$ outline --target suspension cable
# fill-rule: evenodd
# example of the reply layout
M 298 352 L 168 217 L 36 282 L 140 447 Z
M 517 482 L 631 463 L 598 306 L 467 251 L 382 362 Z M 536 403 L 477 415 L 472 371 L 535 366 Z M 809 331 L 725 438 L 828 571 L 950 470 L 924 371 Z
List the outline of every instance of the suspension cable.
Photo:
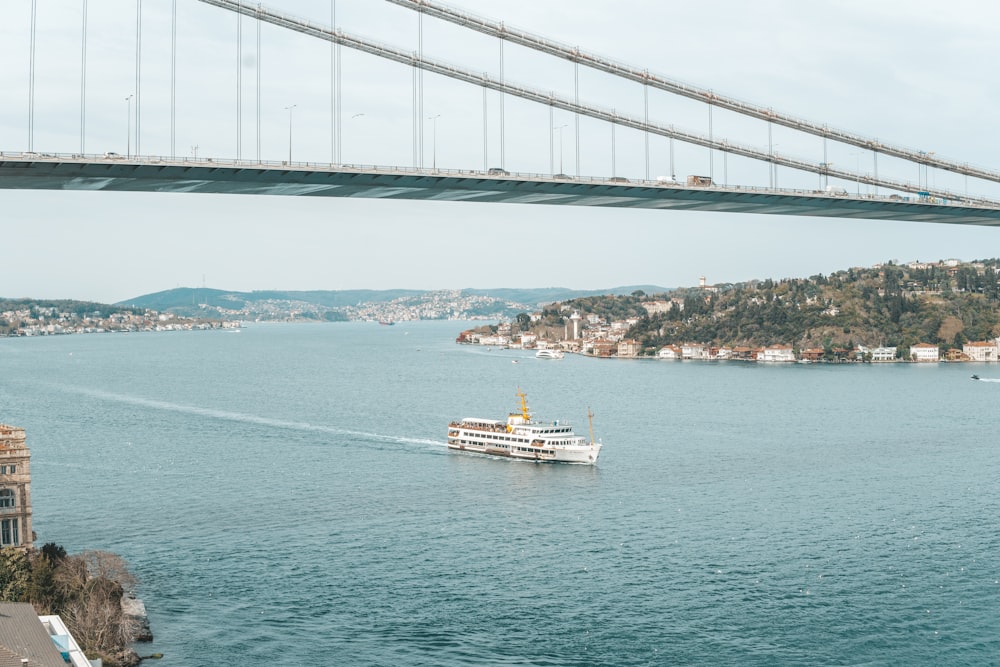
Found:
M 658 75 L 650 75 L 646 70 L 615 61 L 523 31 L 513 29 L 503 23 L 459 10 L 434 0 L 385 0 L 390 3 L 429 15 L 493 37 L 499 37 L 516 44 L 639 83 L 644 83 L 661 90 L 699 101 L 760 120 L 772 122 L 795 130 L 924 165 L 1000 183 L 1000 172 L 939 157 L 929 152 L 883 143 L 878 140 L 774 111 L 767 107 L 716 94 L 709 90 Z

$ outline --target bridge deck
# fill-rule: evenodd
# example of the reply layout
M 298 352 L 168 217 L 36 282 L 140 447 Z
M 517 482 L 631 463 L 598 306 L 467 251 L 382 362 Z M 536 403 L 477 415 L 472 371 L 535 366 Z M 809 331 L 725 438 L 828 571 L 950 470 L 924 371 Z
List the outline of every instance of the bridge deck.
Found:
M 720 186 L 696 187 L 658 183 L 548 177 L 540 175 L 494 175 L 481 172 L 293 164 L 267 164 L 147 158 L 129 159 L 32 155 L 0 156 L 0 189 L 25 189 L 344 197 L 636 208 L 811 216 L 1000 226 L 1000 209 L 969 204 L 829 193 L 821 191 L 788 191 Z

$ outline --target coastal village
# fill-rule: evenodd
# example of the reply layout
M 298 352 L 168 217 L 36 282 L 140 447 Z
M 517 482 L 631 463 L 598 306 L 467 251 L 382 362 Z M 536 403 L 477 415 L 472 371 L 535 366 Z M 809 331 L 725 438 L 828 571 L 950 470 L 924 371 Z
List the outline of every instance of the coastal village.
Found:
M 99 311 L 80 313 L 54 307 L 25 306 L 25 307 L 0 312 L 0 334 L 25 337 L 35 336 L 119 332 L 141 332 L 218 329 L 238 329 L 242 324 L 237 320 L 218 320 L 194 318 L 147 310 L 140 314 L 124 311 L 103 314 Z
M 512 323 L 500 323 L 495 334 L 474 330 L 463 331 L 457 339 L 457 343 L 481 345 L 490 347 L 533 350 L 556 349 L 562 352 L 605 358 L 654 358 L 662 360 L 738 361 L 774 363 L 863 362 L 881 363 L 906 361 L 913 362 L 967 361 L 987 362 L 1000 360 L 1000 338 L 989 341 L 980 341 L 964 344 L 962 350 L 949 349 L 942 355 L 938 345 L 923 343 L 910 346 L 903 356 L 898 355 L 897 347 L 870 347 L 860 346 L 853 349 L 833 348 L 834 359 L 830 359 L 826 350 L 818 348 L 796 350 L 792 345 L 776 344 L 762 348 L 714 346 L 698 343 L 664 346 L 653 355 L 645 354 L 639 341 L 625 337 L 628 330 L 637 323 L 634 319 L 605 323 L 597 316 L 582 317 L 575 311 L 570 317 L 573 335 L 557 340 L 541 338 L 532 333 L 512 333 Z M 587 326 L 581 330 L 580 322 L 586 322 Z
M 502 322 L 495 326 L 467 330 L 458 335 L 457 342 L 491 347 L 535 350 L 552 349 L 561 352 L 604 358 L 715 361 L 736 361 L 770 363 L 832 363 L 861 362 L 880 363 L 995 362 L 1000 360 L 1000 337 L 943 345 L 930 342 L 918 342 L 905 346 L 867 346 L 859 343 L 849 346 L 828 345 L 824 347 L 798 346 L 784 340 L 760 346 L 731 346 L 692 342 L 654 346 L 644 344 L 633 336 L 641 319 L 659 317 L 669 313 L 685 318 L 686 299 L 668 294 L 649 298 L 643 296 L 639 304 L 646 315 L 615 319 L 596 313 L 582 313 L 566 304 L 555 304 L 563 319 L 562 332 L 542 325 L 545 313 L 537 310 L 521 322 Z M 904 268 L 914 272 L 936 271 L 950 281 L 963 270 L 979 276 L 995 276 L 997 272 L 981 263 L 963 263 L 958 260 L 945 260 L 937 263 L 912 262 L 901 267 L 891 264 L 874 266 L 868 271 L 883 278 Z M 806 298 L 807 304 L 821 310 L 822 315 L 834 319 L 841 310 L 835 303 L 819 303 L 817 297 Z M 698 300 L 710 301 L 721 288 L 707 284 L 703 276 L 697 289 Z M 933 293 L 914 282 L 901 286 L 901 292 L 912 298 Z M 959 288 L 955 292 L 976 291 Z

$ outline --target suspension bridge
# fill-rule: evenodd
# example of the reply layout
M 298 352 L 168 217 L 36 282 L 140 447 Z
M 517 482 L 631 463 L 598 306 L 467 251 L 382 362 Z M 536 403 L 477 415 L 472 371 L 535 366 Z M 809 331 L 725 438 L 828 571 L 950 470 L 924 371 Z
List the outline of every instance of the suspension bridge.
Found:
M 58 141 L 35 142 L 47 117 L 44 100 L 36 100 L 38 41 L 47 33 L 37 11 L 47 0 L 23 0 L 30 8 L 26 132 L 22 147 L 8 135 L 0 144 L 0 188 L 281 195 L 564 205 L 777 214 L 987 225 L 1000 225 L 1000 200 L 968 192 L 968 179 L 988 187 L 1000 182 L 999 171 L 833 127 L 683 82 L 639 66 L 621 62 L 432 0 L 385 0 L 386 4 L 417 17 L 417 48 L 407 50 L 339 27 L 336 0 L 330 2 L 327 20 L 301 18 L 261 3 L 238 0 L 180 0 L 183 9 L 195 5 L 234 18 L 235 87 L 235 112 L 227 126 L 236 147 L 229 155 L 177 155 L 178 71 L 178 0 L 171 0 L 169 14 L 160 2 L 155 22 L 141 0 L 135 1 L 134 29 L 108 36 L 88 25 L 88 2 L 81 0 L 79 19 L 79 148 L 69 148 L 64 131 Z M 283 107 L 288 119 L 287 154 L 266 156 L 262 153 L 262 31 L 263 27 L 329 46 L 329 66 L 316 67 L 316 87 L 329 86 L 329 160 L 293 160 L 293 104 Z M 344 126 L 364 113 L 344 117 L 342 83 L 343 49 L 376 58 L 405 73 L 396 99 L 408 102 L 409 119 L 396 115 L 393 126 L 409 125 L 411 154 L 408 164 L 375 165 L 363 160 L 343 161 Z M 96 40 L 115 39 L 130 69 L 126 151 L 88 152 L 88 125 L 98 124 L 88 106 L 89 88 L 100 75 L 87 70 L 88 44 Z M 438 165 L 437 116 L 425 113 L 426 74 L 460 83 L 476 93 L 472 104 L 456 113 L 469 118 L 482 115 L 480 156 L 466 150 L 465 165 Z M 433 57 L 424 46 L 425 18 L 484 37 L 499 47 L 491 72 Z M 536 106 L 547 123 L 549 167 L 547 172 L 521 169 L 519 155 L 507 155 L 513 100 Z M 516 47 L 560 63 L 571 69 L 572 83 L 559 92 L 505 76 L 506 50 Z M 619 110 L 581 95 L 581 69 L 637 87 L 642 97 L 641 110 Z M 685 99 L 703 108 L 708 131 L 663 122 L 651 95 Z M 720 114 L 736 115 L 766 128 L 767 144 L 718 136 L 712 121 Z M 815 157 L 805 157 L 778 150 L 772 138 L 775 127 L 819 141 Z M 580 156 L 610 133 L 610 158 L 603 173 L 585 174 Z M 733 184 L 727 172 L 730 159 L 763 166 L 767 180 Z M 872 157 L 872 171 L 844 168 L 829 160 L 829 153 L 845 147 Z M 677 174 L 674 146 L 705 152 L 708 169 Z M 169 76 L 143 78 L 143 64 L 153 62 L 149 42 L 164 44 L 169 60 Z M 640 157 L 627 172 L 617 158 L 619 134 L 641 137 Z M 151 154 L 142 148 L 152 134 L 143 118 L 161 118 L 155 132 L 170 135 L 168 154 Z M 654 177 L 651 168 L 653 141 L 669 145 L 668 174 Z M 780 187 L 777 169 L 816 177 L 816 187 Z M 964 192 L 936 185 L 931 173 L 945 173 L 965 178 Z M 256 136 L 243 127 L 252 113 L 245 90 L 256 91 Z M 565 169 L 563 136 L 571 128 L 571 165 Z M 257 82 L 244 80 L 250 55 Z M 430 121 L 433 139 L 428 157 L 426 121 Z M 916 182 L 898 175 L 917 172 Z M 190 123 L 202 122 L 203 108 Z

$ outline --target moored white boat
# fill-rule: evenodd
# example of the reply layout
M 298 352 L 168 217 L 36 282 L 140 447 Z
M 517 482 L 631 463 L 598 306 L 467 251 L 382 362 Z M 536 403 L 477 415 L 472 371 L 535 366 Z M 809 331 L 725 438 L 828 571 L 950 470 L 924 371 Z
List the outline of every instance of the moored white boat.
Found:
M 521 406 L 519 411 L 510 413 L 505 421 L 475 418 L 466 418 L 448 425 L 448 447 L 452 449 L 505 457 L 541 461 L 589 464 L 596 463 L 603 443 L 594 441 L 592 429 L 592 413 L 588 412 L 588 418 L 591 422 L 590 439 L 574 434 L 571 424 L 564 422 L 544 422 L 534 420 L 529 412 L 524 391 L 518 390 Z

